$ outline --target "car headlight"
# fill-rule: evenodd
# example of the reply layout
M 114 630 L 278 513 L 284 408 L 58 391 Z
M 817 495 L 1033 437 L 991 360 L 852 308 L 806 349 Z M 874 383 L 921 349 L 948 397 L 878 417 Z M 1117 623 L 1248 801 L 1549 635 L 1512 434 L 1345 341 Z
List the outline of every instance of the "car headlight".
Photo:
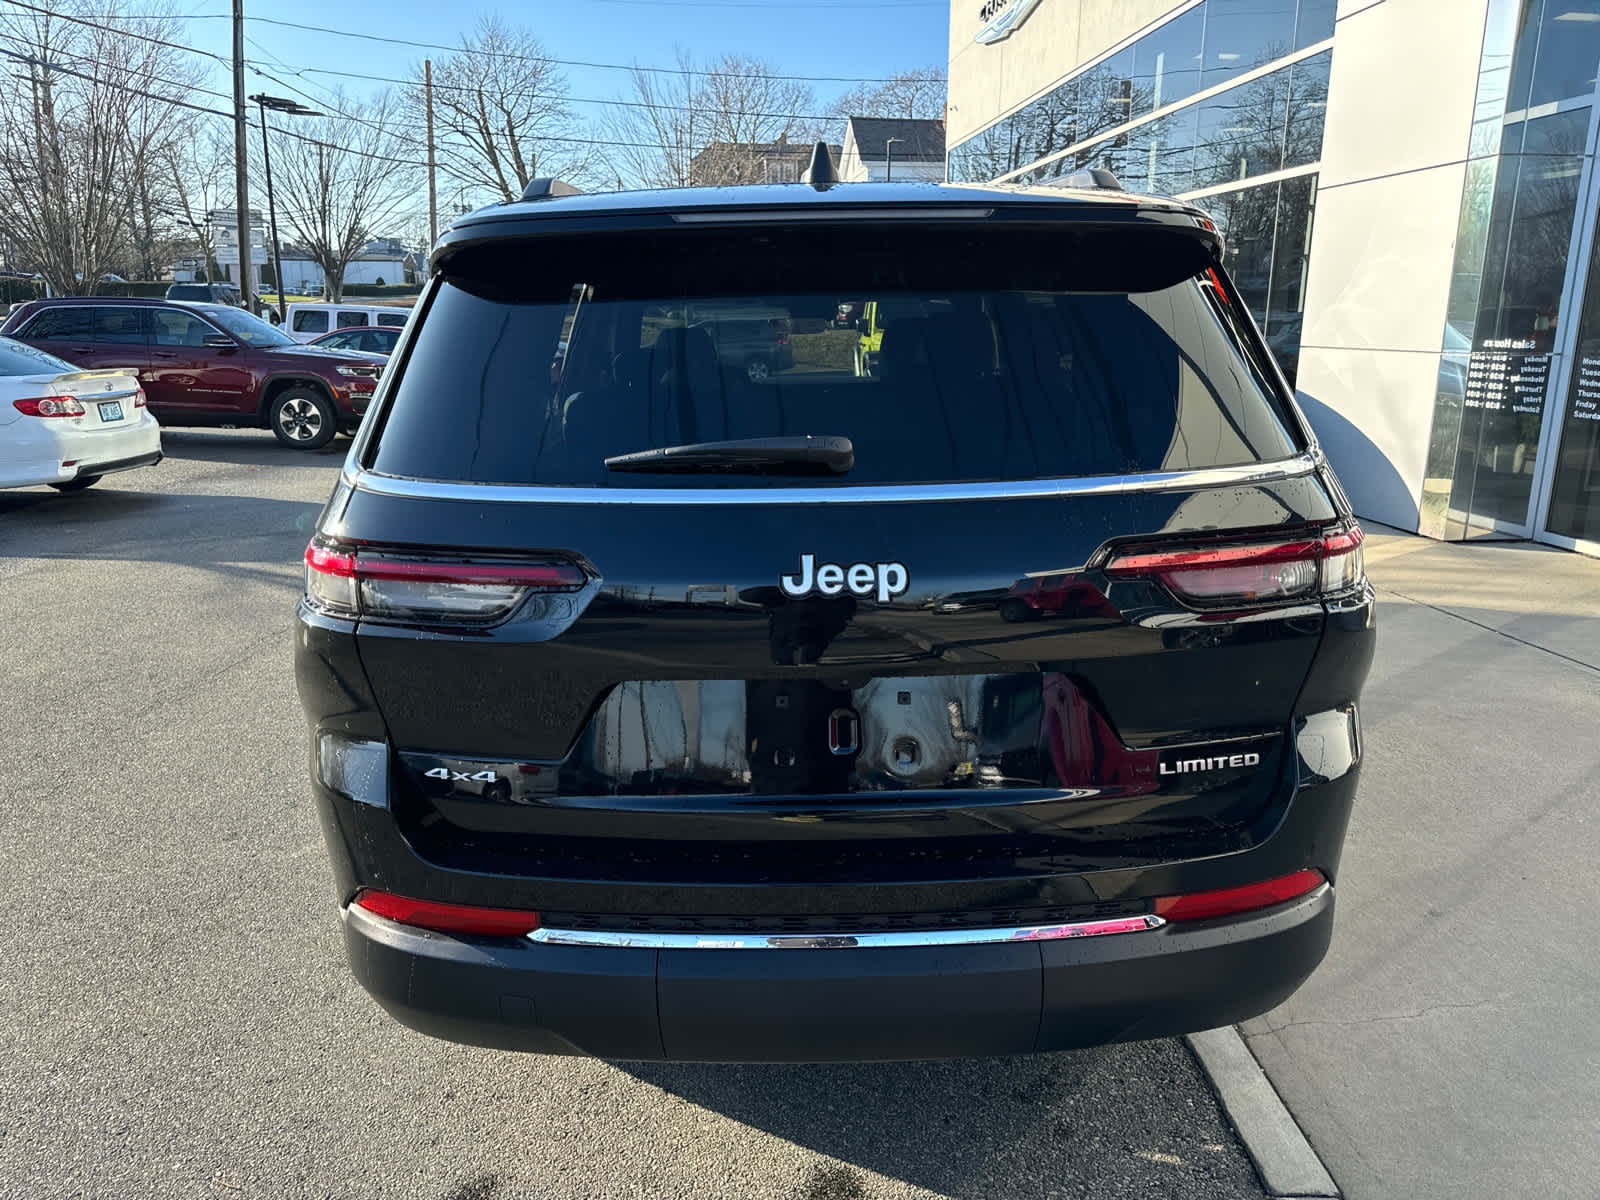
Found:
M 377 366 L 365 365 L 341 364 L 335 367 L 336 371 L 343 376 L 375 379 L 381 374 L 381 368 Z

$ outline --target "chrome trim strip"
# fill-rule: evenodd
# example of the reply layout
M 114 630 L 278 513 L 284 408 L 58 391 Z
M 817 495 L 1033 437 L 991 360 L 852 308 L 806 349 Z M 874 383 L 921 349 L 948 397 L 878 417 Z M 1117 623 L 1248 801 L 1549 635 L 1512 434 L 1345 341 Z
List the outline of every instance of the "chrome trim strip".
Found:
M 1041 498 L 1132 494 L 1266 483 L 1312 474 L 1317 460 L 1310 451 L 1271 463 L 1130 475 L 987 482 L 769 488 L 603 488 L 434 481 L 387 475 L 346 464 L 344 482 L 361 491 L 400 498 L 527 503 L 649 505 L 880 503 Z
M 1151 931 L 1167 924 L 1163 918 L 1150 914 L 1050 926 L 989 929 L 871 933 L 848 935 L 790 935 L 665 933 L 561 930 L 541 927 L 525 936 L 536 944 L 617 948 L 744 950 L 785 949 L 832 949 L 951 946 L 1041 941 Z

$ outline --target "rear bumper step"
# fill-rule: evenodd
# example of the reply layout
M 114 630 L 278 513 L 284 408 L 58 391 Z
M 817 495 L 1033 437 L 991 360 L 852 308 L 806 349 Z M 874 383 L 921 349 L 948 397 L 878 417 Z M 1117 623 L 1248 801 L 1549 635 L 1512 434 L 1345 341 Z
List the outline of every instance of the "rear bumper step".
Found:
M 352 967 L 363 986 L 399 1021 L 432 1036 L 501 1048 L 625 1059 L 746 1062 L 896 1060 L 1024 1053 L 1170 1035 L 1229 1024 L 1271 1009 L 1290 994 L 1321 961 L 1331 936 L 1334 896 L 1326 884 L 1293 901 L 1239 918 L 1146 928 L 1120 935 L 1025 938 L 975 944 L 928 944 L 939 932 L 911 933 L 917 944 L 833 946 L 782 946 L 782 954 L 738 947 L 571 945 L 552 939 L 460 939 L 399 925 L 353 907 L 344 910 L 344 936 Z

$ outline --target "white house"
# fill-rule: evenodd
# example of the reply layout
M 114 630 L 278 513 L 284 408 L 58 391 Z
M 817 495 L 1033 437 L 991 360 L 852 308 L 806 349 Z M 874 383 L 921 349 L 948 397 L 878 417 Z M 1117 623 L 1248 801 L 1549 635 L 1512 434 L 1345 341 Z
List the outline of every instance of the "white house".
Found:
M 840 180 L 847 182 L 898 180 L 943 181 L 945 177 L 945 129 L 943 121 L 928 119 L 857 117 L 849 118 L 840 164 Z

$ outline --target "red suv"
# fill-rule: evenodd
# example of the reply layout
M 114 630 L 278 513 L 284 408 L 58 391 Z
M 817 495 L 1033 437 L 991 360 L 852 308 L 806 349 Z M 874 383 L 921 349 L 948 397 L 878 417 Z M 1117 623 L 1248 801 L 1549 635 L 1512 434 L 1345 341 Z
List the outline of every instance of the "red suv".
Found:
M 324 349 L 298 344 L 252 314 L 226 305 L 92 297 L 73 297 L 29 302 L 10 314 L 0 331 L 84 369 L 129 368 L 137 371 L 153 414 L 165 426 L 250 425 L 268 427 L 287 446 L 310 450 L 325 446 L 338 432 L 354 430 L 370 401 L 385 360 L 384 355 Z

